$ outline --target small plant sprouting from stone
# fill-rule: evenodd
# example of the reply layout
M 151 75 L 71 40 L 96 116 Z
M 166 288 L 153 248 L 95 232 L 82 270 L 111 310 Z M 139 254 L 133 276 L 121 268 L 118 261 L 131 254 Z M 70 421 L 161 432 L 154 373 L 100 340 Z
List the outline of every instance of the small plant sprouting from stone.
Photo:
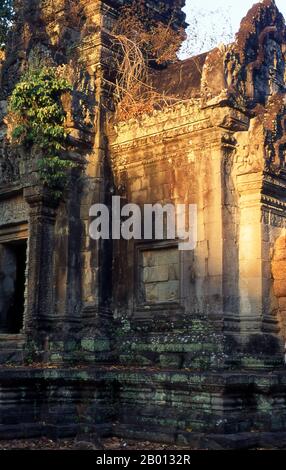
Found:
M 117 319 L 118 325 L 116 331 L 116 335 L 119 337 L 124 336 L 132 331 L 132 328 L 129 320 L 125 317 L 121 317 Z
M 74 163 L 62 157 L 62 153 L 66 149 L 68 134 L 65 128 L 66 115 L 61 98 L 72 91 L 72 87 L 56 67 L 47 66 L 41 67 L 37 66 L 29 69 L 22 77 L 14 89 L 9 101 L 9 107 L 8 124 L 13 142 L 24 146 L 27 150 L 34 146 L 38 148 L 42 157 L 38 161 L 38 170 L 42 183 L 49 188 L 56 199 L 60 198 L 68 183 L 69 170 L 75 167 Z

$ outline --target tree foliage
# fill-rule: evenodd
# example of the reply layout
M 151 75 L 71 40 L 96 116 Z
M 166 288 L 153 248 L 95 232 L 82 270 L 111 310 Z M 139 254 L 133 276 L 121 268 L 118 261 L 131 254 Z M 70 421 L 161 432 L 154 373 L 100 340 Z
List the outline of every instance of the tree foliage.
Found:
M 53 67 L 45 67 L 37 69 L 33 69 L 27 72 L 16 86 L 10 98 L 9 107 L 12 135 L 12 139 L 17 143 L 23 145 L 28 149 L 35 145 L 39 148 L 43 157 L 39 159 L 38 166 L 39 171 L 42 181 L 51 189 L 57 197 L 60 197 L 67 183 L 67 170 L 74 166 L 71 162 L 65 159 L 61 156 L 66 146 L 68 136 L 64 125 L 66 116 L 61 99 L 64 93 L 71 92 L 72 88 L 65 78 L 63 78 L 57 73 L 57 69 Z
M 174 98 L 163 96 L 152 87 L 151 69 L 178 60 L 177 53 L 185 37 L 185 30 L 176 28 L 172 19 L 167 24 L 151 19 L 147 21 L 146 2 L 137 1 L 121 8 L 120 15 L 112 32 L 115 54 L 118 58 L 117 65 L 117 77 L 115 90 L 117 106 L 117 119 L 122 120 L 137 117 L 146 112 L 151 112 L 154 108 L 164 102 L 173 100 Z
M 152 69 L 164 66 L 171 62 L 175 62 L 180 58 L 192 57 L 201 52 L 210 50 L 216 47 L 219 42 L 230 43 L 233 39 L 231 23 L 228 13 L 219 8 L 209 12 L 201 8 L 193 9 L 193 13 L 187 33 L 182 28 L 178 28 L 172 18 L 167 24 L 157 20 L 148 19 L 146 8 L 147 1 L 136 0 L 121 8 L 119 17 L 112 33 L 115 49 L 118 59 L 117 64 L 117 75 L 115 91 L 116 99 L 116 120 L 127 120 L 150 112 L 163 106 L 177 103 L 179 99 L 161 92 L 157 92 L 152 85 Z M 194 56 L 194 64 L 202 74 L 201 66 Z M 223 19 L 223 28 L 221 25 Z

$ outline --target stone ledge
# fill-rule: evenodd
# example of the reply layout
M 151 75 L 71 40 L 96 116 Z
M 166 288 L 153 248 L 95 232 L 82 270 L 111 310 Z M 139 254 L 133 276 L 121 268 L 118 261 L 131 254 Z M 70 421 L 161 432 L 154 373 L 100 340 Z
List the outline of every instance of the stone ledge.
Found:
M 114 435 L 147 440 L 182 443 L 198 448 L 243 448 L 272 445 L 276 437 L 280 439 L 279 445 L 283 446 L 285 441 L 286 405 L 284 398 L 286 391 L 286 374 L 283 369 L 274 373 L 262 372 L 249 373 L 245 371 L 237 372 L 195 372 L 114 367 L 55 368 L 9 367 L 0 369 L 1 398 L 0 409 L 0 439 L 24 438 L 45 435 L 60 437 L 76 435 L 83 426 L 101 433 L 102 437 Z
M 265 432 L 259 433 L 253 433 L 221 434 L 184 433 L 170 434 L 164 430 L 140 429 L 131 429 L 127 426 L 120 426 L 113 428 L 116 437 L 121 438 L 126 438 L 139 440 L 146 439 L 150 441 L 174 444 L 180 446 L 188 446 L 190 450 L 240 450 L 263 449 L 286 449 L 286 432 L 277 432 L 269 433 Z

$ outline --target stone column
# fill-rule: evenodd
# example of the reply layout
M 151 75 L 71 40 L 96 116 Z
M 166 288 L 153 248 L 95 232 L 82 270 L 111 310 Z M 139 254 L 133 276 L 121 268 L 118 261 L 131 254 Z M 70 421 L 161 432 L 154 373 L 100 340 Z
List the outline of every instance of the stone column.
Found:
M 243 340 L 247 342 L 250 336 L 261 333 L 262 325 L 262 280 L 263 276 L 262 271 L 262 234 L 261 211 L 262 174 L 260 172 L 242 175 L 238 177 L 238 189 L 240 196 L 239 206 L 240 210 L 239 245 L 239 280 L 240 302 L 240 330 Z
M 238 241 L 239 233 L 238 229 L 239 225 L 238 206 L 238 195 L 235 184 L 235 180 L 233 172 L 236 149 L 236 140 L 233 135 L 233 132 L 226 132 L 222 137 L 222 186 L 223 190 L 222 209 L 222 227 L 223 249 L 223 300 L 224 322 L 224 332 L 226 336 L 227 350 L 232 354 L 237 343 L 240 330 L 239 305 L 239 245 Z
M 210 154 L 208 159 L 207 180 L 204 190 L 204 219 L 206 238 L 208 245 L 207 270 L 207 279 L 205 295 L 207 300 L 206 309 L 214 327 L 219 331 L 222 329 L 223 313 L 223 248 L 222 203 L 223 198 L 222 189 L 222 183 L 221 160 L 222 156 L 221 147 L 221 133 L 219 129 L 212 136 L 212 144 L 209 150 Z
M 54 228 L 56 216 L 57 202 L 55 202 L 48 191 L 40 187 L 28 187 L 24 192 L 25 199 L 29 205 L 29 233 L 28 256 L 28 278 L 26 307 L 25 330 L 29 332 L 35 332 L 37 329 L 44 330 L 51 321 L 54 315 L 54 293 L 53 270 L 54 240 Z
M 277 318 L 273 315 L 271 303 L 271 264 L 269 259 L 270 253 L 270 243 L 267 225 L 264 220 L 262 198 L 263 172 L 258 172 L 238 176 L 238 188 L 240 196 L 239 261 L 240 319 L 240 334 L 243 354 L 242 359 L 242 364 L 249 367 L 271 367 L 282 364 L 283 356 L 278 331 Z

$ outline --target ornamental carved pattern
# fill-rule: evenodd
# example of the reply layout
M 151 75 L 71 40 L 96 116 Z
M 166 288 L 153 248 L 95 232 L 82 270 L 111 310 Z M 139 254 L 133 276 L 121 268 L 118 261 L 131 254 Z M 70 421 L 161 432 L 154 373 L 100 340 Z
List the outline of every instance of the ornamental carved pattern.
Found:
M 28 220 L 28 205 L 21 196 L 10 199 L 6 199 L 1 201 L 0 206 L 0 226 L 25 222 Z
M 280 97 L 280 100 L 277 96 L 276 102 L 272 100 L 268 107 L 268 121 L 270 121 L 272 125 L 266 127 L 265 144 L 265 172 L 277 175 L 286 174 L 286 107 L 284 103 L 284 98 Z

